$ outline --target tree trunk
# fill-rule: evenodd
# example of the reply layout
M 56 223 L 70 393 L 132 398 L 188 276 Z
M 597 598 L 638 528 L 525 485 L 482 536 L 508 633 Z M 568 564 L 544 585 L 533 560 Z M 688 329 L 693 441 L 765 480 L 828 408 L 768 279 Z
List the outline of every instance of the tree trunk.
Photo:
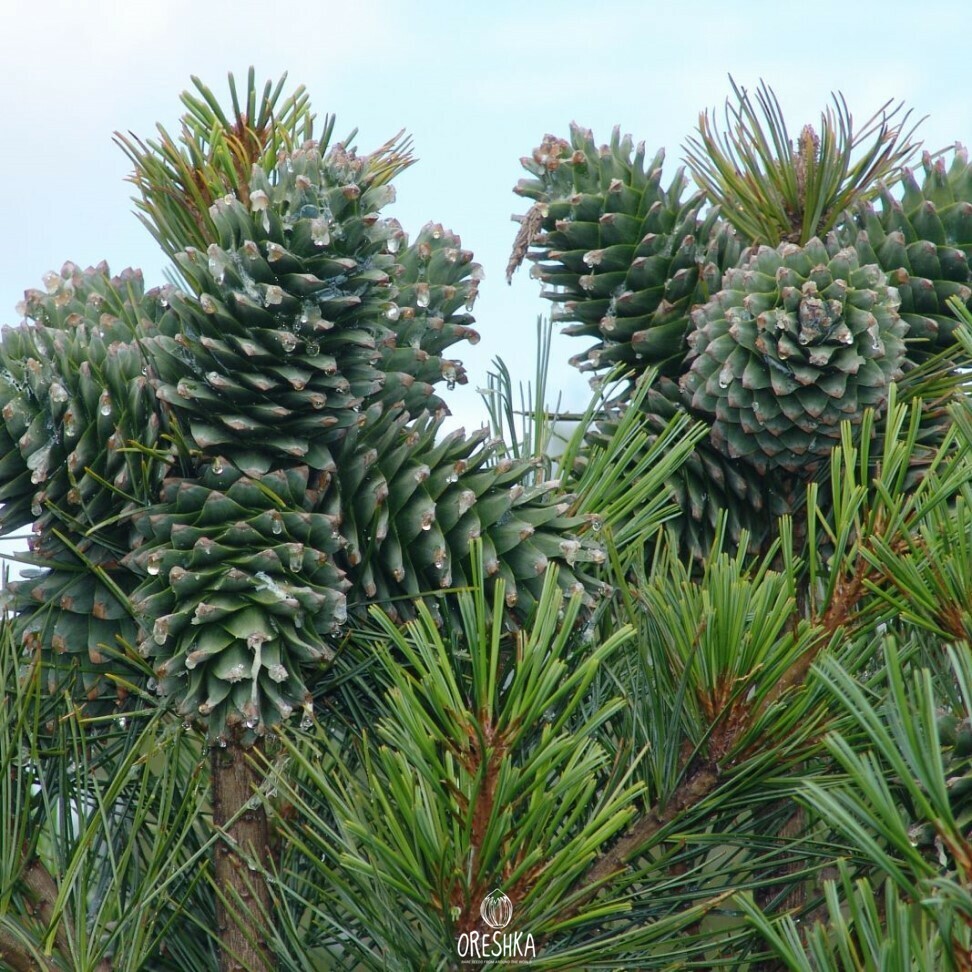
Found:
M 215 847 L 216 915 L 220 945 L 220 972 L 271 972 L 272 968 L 266 942 L 265 929 L 270 913 L 270 895 L 263 871 L 269 863 L 269 834 L 266 814 L 262 805 L 250 805 L 249 801 L 262 781 L 262 776 L 247 757 L 247 751 L 231 740 L 225 747 L 214 746 L 211 751 L 213 821 L 216 829 L 222 836 Z

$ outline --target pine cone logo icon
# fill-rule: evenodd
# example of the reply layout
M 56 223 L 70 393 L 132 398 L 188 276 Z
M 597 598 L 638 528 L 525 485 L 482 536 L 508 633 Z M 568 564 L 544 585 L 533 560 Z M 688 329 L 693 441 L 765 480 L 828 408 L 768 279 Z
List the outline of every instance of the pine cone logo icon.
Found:
M 493 889 L 482 901 L 480 907 L 481 918 L 493 929 L 502 929 L 511 921 L 513 909 L 511 900 L 499 889 Z

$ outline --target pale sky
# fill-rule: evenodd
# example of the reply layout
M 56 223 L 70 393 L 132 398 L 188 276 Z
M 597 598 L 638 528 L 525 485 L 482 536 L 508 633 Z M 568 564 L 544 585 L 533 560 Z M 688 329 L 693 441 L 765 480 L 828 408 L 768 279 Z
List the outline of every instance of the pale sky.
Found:
M 195 73 L 223 96 L 227 70 L 243 77 L 252 63 L 261 81 L 289 72 L 288 88 L 304 83 L 318 114 L 337 114 L 336 138 L 357 126 L 359 150 L 368 151 L 402 128 L 412 134 L 419 163 L 397 180 L 398 202 L 384 214 L 396 216 L 412 237 L 430 219 L 457 231 L 487 272 L 475 311 L 481 344 L 451 351 L 466 362 L 471 385 L 452 394 L 451 404 L 459 422 L 476 428 L 486 416 L 472 389 L 484 383 L 491 359 L 501 355 L 519 380 L 532 378 L 535 319 L 548 308 L 524 269 L 508 288 L 503 273 L 515 229 L 509 216 L 527 207 L 510 189 L 521 176 L 519 161 L 548 132 L 565 137 L 571 119 L 593 129 L 597 141 L 606 141 L 615 123 L 653 150 L 667 148 L 665 184 L 669 183 L 702 109 L 722 106 L 731 91 L 728 74 L 752 91 L 763 78 L 776 90 L 792 133 L 817 120 L 834 90 L 842 91 L 856 119 L 862 122 L 888 99 L 904 100 L 917 116 L 930 115 L 919 131 L 930 150 L 972 140 L 972 61 L 962 53 L 962 24 L 970 7 L 962 0 L 915 3 L 819 0 L 811 4 L 734 0 L 683 2 L 569 2 L 491 0 L 481 3 L 366 0 L 254 3 L 249 0 L 166 0 L 158 3 L 69 0 L 8 0 L 0 14 L 0 62 L 3 129 L 0 174 L 7 239 L 0 267 L 0 323 L 17 324 L 16 301 L 68 258 L 85 267 L 106 258 L 114 271 L 140 265 L 150 285 L 163 282 L 164 258 L 131 212 L 128 161 L 110 137 L 115 129 L 150 137 L 158 120 L 174 131 L 180 108 L 178 96 Z M 586 346 L 583 339 L 562 338 L 555 346 L 551 390 L 565 389 L 573 406 L 586 404 L 586 383 L 565 361 Z

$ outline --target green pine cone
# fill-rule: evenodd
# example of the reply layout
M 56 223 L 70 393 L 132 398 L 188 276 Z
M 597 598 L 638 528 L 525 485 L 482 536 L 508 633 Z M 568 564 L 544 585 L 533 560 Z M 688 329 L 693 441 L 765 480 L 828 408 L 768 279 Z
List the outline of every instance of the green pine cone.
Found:
M 208 454 L 234 458 L 239 451 L 263 451 L 269 458 L 315 462 L 313 446 L 339 436 L 355 419 L 356 410 L 381 387 L 380 344 L 394 335 L 379 323 L 392 308 L 394 292 L 389 274 L 395 263 L 386 246 L 391 229 L 379 220 L 375 211 L 390 196 L 390 187 L 360 185 L 344 157 L 323 158 L 312 145 L 281 160 L 274 185 L 257 169 L 250 187 L 248 207 L 230 195 L 214 204 L 212 218 L 221 238 L 204 254 L 192 249 L 180 258 L 185 274 L 197 284 L 200 296 L 174 295 L 171 316 L 149 350 L 160 376 L 158 394 L 184 421 L 195 443 Z
M 112 279 L 105 264 L 83 272 L 70 263 L 45 278 L 47 292 L 28 290 L 22 307 L 26 320 L 19 328 L 7 329 L 0 344 L 0 395 L 3 401 L 2 456 L 0 531 L 8 532 L 34 521 L 27 562 L 33 566 L 9 586 L 15 636 L 44 659 L 50 691 L 68 691 L 92 715 L 107 714 L 128 696 L 120 681 L 106 678 L 108 672 L 139 682 L 138 669 L 124 666 L 126 647 L 135 644 L 137 628 L 129 613 L 127 598 L 137 580 L 119 561 L 129 546 L 130 515 L 151 499 L 169 464 L 160 442 L 165 423 L 146 373 L 146 362 L 135 340 L 136 332 L 149 333 L 163 311 L 160 291 L 145 292 L 140 274 L 129 270 Z
M 0 502 L 0 533 L 6 533 L 37 520 L 44 533 L 56 511 L 90 528 L 120 510 L 119 492 L 145 497 L 161 478 L 160 465 L 125 452 L 123 446 L 132 440 L 153 449 L 158 443 L 163 424 L 147 375 L 147 363 L 135 340 L 136 332 L 149 333 L 163 312 L 161 290 L 145 293 L 140 273 L 131 270 L 111 279 L 106 264 L 83 272 L 68 262 L 59 274 L 51 272 L 45 279 L 49 291 L 28 290 L 21 307 L 26 319 L 19 328 L 5 328 L 0 346 Z
M 972 274 L 968 263 L 972 252 L 972 170 L 965 147 L 956 145 L 951 165 L 946 168 L 945 159 L 923 155 L 924 179 L 920 185 L 910 169 L 904 171 L 900 201 L 883 188 L 880 213 L 869 202 L 859 205 L 856 215 L 856 227 L 863 232 L 856 241 L 864 259 L 879 264 L 901 295 L 900 315 L 909 326 L 908 357 L 917 362 L 953 345 L 957 320 L 947 301 L 954 297 L 972 307 Z
M 855 250 L 812 240 L 804 247 L 784 243 L 776 249 L 761 247 L 747 263 L 726 273 L 721 292 L 694 313 L 696 328 L 692 336 L 693 360 L 681 384 L 691 400 L 692 408 L 712 421 L 711 443 L 725 455 L 746 460 L 760 473 L 775 468 L 810 476 L 839 441 L 842 420 L 859 423 L 867 407 L 880 411 L 886 401 L 890 382 L 901 376 L 907 327 L 898 314 L 899 295 L 876 265 L 862 266 Z
M 622 363 L 639 372 L 656 365 L 664 375 L 679 375 L 685 353 L 690 309 L 718 288 L 723 269 L 735 262 L 741 249 L 726 226 L 713 238 L 718 215 L 713 209 L 702 222 L 698 217 L 704 199 L 700 192 L 682 200 L 687 183 L 681 168 L 666 190 L 661 183 L 664 152 L 659 152 L 646 166 L 643 142 L 634 150 L 631 138 L 614 129 L 610 146 L 596 147 L 591 132 L 573 125 L 569 142 L 548 135 L 532 157 L 520 160 L 533 178 L 521 180 L 514 191 L 536 201 L 533 210 L 523 217 L 511 269 L 525 256 L 536 264 L 531 272 L 544 285 L 540 295 L 555 303 L 552 320 L 568 323 L 564 333 L 597 339 L 597 343 L 571 360 L 584 371 L 601 371 Z
M 206 454 L 233 458 L 256 451 L 322 468 L 328 444 L 339 440 L 372 402 L 405 403 L 408 408 L 447 411 L 433 386 L 466 380 L 461 362 L 442 358 L 441 351 L 460 340 L 478 338 L 460 308 L 473 302 L 480 270 L 455 236 L 430 225 L 410 247 L 397 221 L 379 218 L 379 208 L 394 198 L 393 188 L 376 179 L 366 163 L 337 150 L 323 157 L 312 142 L 279 162 L 276 183 L 255 169 L 247 206 L 233 196 L 216 202 L 212 216 L 221 239 L 204 255 L 193 249 L 182 255 L 182 266 L 199 291 L 198 296 L 173 295 L 173 312 L 149 350 L 160 376 L 158 394 L 185 422 L 194 441 Z
M 483 274 L 482 267 L 473 261 L 472 251 L 462 249 L 460 238 L 440 225 L 430 223 L 421 230 L 416 240 L 399 254 L 395 274 L 397 293 L 394 306 L 387 315 L 395 332 L 395 341 L 392 346 L 382 345 L 381 369 L 385 375 L 381 398 L 387 407 L 401 404 L 412 414 L 445 409 L 445 404 L 435 393 L 434 385 L 444 381 L 450 390 L 457 384 L 467 384 L 467 377 L 461 361 L 442 357 L 442 352 L 458 342 L 478 343 L 480 335 L 471 327 L 475 320 L 468 312 L 473 306 Z
M 157 507 L 140 515 L 135 524 L 142 542 L 124 561 L 143 578 L 134 595 L 135 608 L 144 625 L 139 651 L 153 662 L 160 695 L 173 697 L 183 718 L 206 725 L 211 739 L 241 734 L 250 741 L 311 702 L 302 672 L 327 664 L 332 657 L 337 634 L 347 619 L 346 580 L 334 557 L 343 543 L 338 518 L 314 510 L 320 478 L 304 465 L 251 478 L 218 458 L 205 467 L 198 480 L 174 479 L 166 481 Z
M 351 610 L 364 610 L 368 602 L 379 602 L 394 618 L 412 617 L 414 597 L 466 585 L 472 580 L 471 544 L 481 538 L 487 578 L 505 577 L 508 606 L 521 618 L 529 615 L 550 562 L 560 563 L 560 583 L 567 591 L 600 591 L 601 585 L 583 572 L 583 563 L 604 561 L 604 553 L 585 531 L 587 520 L 569 514 L 571 497 L 561 494 L 558 481 L 535 482 L 535 465 L 505 459 L 483 429 L 468 438 L 461 429 L 441 436 L 441 418 L 422 414 L 412 421 L 404 409 L 382 414 L 375 407 L 364 425 L 347 436 L 333 460 L 333 488 L 324 495 L 324 509 L 341 517 L 346 544 L 342 553 L 353 588 Z
M 13 618 L 14 634 L 30 655 L 42 658 L 46 689 L 54 696 L 66 691 L 87 716 L 109 715 L 123 708 L 129 700 L 128 682 L 144 688 L 146 681 L 142 668 L 130 656 L 138 636 L 138 625 L 131 616 L 128 597 L 136 586 L 136 577 L 120 566 L 117 554 L 90 540 L 80 539 L 70 544 L 47 541 L 31 555 L 32 561 L 50 566 L 24 570 L 18 580 L 9 582 L 9 604 L 16 613 Z

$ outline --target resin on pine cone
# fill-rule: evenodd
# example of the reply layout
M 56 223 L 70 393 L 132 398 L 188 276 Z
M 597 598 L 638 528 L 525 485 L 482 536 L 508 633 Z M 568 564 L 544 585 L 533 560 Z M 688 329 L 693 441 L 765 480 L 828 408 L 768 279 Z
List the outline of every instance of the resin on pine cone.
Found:
M 365 216 L 373 202 L 350 177 L 342 182 L 315 150 L 308 150 L 280 165 L 281 180 L 274 186 L 259 172 L 251 186 L 249 207 L 230 195 L 214 204 L 212 216 L 221 239 L 204 254 L 191 249 L 180 258 L 186 273 L 200 286 L 200 296 L 174 295 L 173 312 L 151 350 L 160 375 L 158 394 L 178 415 L 185 415 L 189 432 L 202 450 L 232 458 L 240 449 L 299 460 L 312 459 L 312 445 L 340 433 L 355 417 L 355 409 L 380 387 L 378 344 L 386 334 L 374 327 L 392 301 L 389 271 L 394 258 L 382 252 L 384 232 Z
M 694 409 L 712 421 L 711 442 L 732 459 L 744 459 L 760 471 L 776 467 L 792 473 L 811 474 L 839 441 L 841 421 L 860 422 L 866 408 L 881 410 L 887 399 L 889 384 L 901 375 L 907 329 L 898 312 L 900 297 L 877 265 L 862 265 L 856 251 L 812 239 L 804 248 L 793 244 L 760 248 L 747 263 L 726 273 L 721 292 L 692 314 L 696 329 L 690 337 L 693 359 L 682 383 Z
M 577 563 L 604 557 L 596 543 L 573 537 L 587 523 L 569 516 L 557 483 L 529 484 L 536 470 L 526 462 L 512 463 L 460 432 L 435 441 L 446 408 L 435 387 L 466 381 L 461 362 L 443 357 L 448 346 L 477 338 L 469 315 L 482 272 L 458 237 L 429 223 L 410 246 L 397 221 L 379 217 L 378 208 L 394 196 L 389 185 L 369 181 L 368 163 L 338 148 L 325 156 L 311 143 L 279 161 L 276 183 L 255 169 L 247 203 L 226 196 L 211 211 L 220 242 L 183 254 L 181 263 L 197 294 L 170 294 L 171 310 L 145 348 L 159 376 L 158 396 L 184 424 L 198 473 L 166 483 L 157 503 L 134 521 L 142 543 L 124 562 L 145 577 L 135 596 L 143 627 L 142 650 L 155 666 L 160 694 L 176 696 L 183 717 L 206 723 L 211 737 L 237 735 L 251 740 L 310 702 L 307 685 L 326 664 L 350 611 L 362 613 L 377 598 L 388 611 L 407 617 L 413 598 L 465 582 L 471 541 L 481 536 L 488 554 L 487 573 L 505 577 L 518 610 L 527 612 L 549 558 Z M 566 565 L 560 583 L 572 590 L 584 590 L 595 581 Z

